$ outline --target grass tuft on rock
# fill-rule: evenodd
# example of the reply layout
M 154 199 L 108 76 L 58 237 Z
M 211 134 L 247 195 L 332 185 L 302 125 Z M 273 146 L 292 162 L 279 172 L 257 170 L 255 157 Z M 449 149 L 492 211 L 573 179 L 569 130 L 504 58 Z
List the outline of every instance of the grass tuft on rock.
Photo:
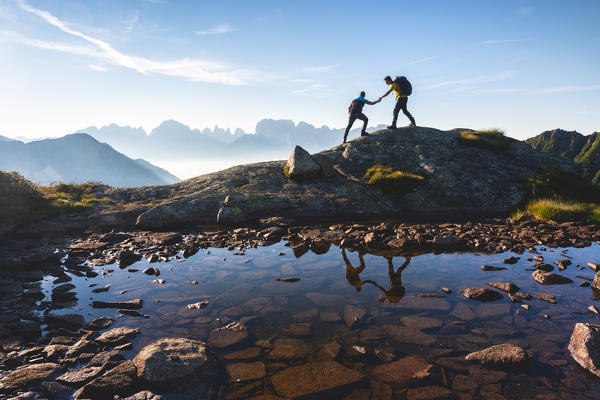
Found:
M 99 197 L 99 189 L 104 186 L 96 183 L 70 184 L 61 183 L 54 185 L 43 186 L 32 183 L 16 172 L 0 172 L 0 224 L 23 223 L 55 216 L 65 212 L 69 212 L 87 209 L 96 204 L 111 202 L 108 197 Z
M 527 205 L 526 212 L 530 213 L 539 218 L 560 222 L 576 220 L 583 220 L 593 222 L 600 223 L 600 206 L 596 204 L 552 199 L 539 199 L 531 202 Z
M 283 170 L 283 174 L 288 178 L 290 177 L 289 170 L 289 166 L 287 163 L 285 166 L 284 164 Z
M 392 167 L 385 165 L 375 165 L 368 169 L 363 177 L 369 185 L 372 185 L 387 193 L 398 195 L 406 193 L 420 185 L 425 183 L 425 178 L 419 175 L 393 169 Z
M 492 129 L 490 130 L 470 131 L 466 130 L 460 132 L 460 137 L 459 141 L 463 144 L 466 145 L 494 151 L 499 151 L 508 152 L 510 144 L 516 141 L 516 139 L 510 138 L 505 135 L 504 131 L 497 129 Z

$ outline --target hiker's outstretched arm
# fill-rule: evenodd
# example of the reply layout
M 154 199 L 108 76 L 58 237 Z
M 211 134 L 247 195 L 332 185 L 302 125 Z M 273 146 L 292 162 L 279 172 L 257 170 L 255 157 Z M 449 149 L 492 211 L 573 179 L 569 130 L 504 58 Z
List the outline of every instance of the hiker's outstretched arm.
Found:
M 382 99 L 388 95 L 392 92 L 392 89 L 389 89 L 386 93 L 379 98 L 380 102 L 381 100 Z
M 382 100 L 380 99 L 376 101 L 367 101 L 367 104 L 372 105 L 374 105 L 380 102 Z

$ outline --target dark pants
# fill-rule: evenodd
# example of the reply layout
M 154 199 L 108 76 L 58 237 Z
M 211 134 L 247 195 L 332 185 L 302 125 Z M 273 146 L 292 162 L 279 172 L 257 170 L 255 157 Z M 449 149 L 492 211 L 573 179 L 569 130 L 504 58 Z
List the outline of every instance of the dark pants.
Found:
M 368 122 L 368 118 L 362 112 L 360 113 L 351 113 L 349 117 L 349 120 L 347 128 L 346 128 L 343 141 L 346 142 L 348 134 L 352 126 L 356 119 L 358 119 L 364 121 L 364 123 L 363 128 L 361 133 L 365 133 L 366 131 L 367 126 Z
M 406 97 L 398 97 L 393 110 L 393 117 L 392 126 L 396 126 L 398 115 L 400 110 L 404 111 L 403 112 L 409 119 L 413 125 L 416 125 L 413 117 L 407 109 L 407 102 L 408 98 Z

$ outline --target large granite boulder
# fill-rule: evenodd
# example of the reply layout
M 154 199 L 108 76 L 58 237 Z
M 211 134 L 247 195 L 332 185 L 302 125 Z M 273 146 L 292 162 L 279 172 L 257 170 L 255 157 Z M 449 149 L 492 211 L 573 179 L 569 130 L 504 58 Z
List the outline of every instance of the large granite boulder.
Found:
M 320 165 L 313 159 L 309 153 L 300 146 L 296 146 L 292 154 L 284 167 L 284 174 L 293 180 L 304 180 L 318 177 L 320 175 L 321 169 Z
M 577 323 L 575 326 L 569 342 L 568 348 L 574 360 L 580 365 L 596 376 L 600 377 L 600 325 L 596 325 L 585 323 Z
M 133 361 L 137 369 L 137 377 L 148 386 L 159 391 L 165 390 L 174 391 L 180 389 L 194 387 L 202 384 L 207 377 L 215 372 L 215 363 L 212 355 L 204 342 L 183 338 L 162 338 L 144 347 L 135 357 Z

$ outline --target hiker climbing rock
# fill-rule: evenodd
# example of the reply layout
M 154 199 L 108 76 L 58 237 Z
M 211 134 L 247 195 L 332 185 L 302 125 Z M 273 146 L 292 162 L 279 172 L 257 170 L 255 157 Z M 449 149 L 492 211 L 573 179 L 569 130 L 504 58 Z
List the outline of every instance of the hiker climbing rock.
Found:
M 361 253 L 358 254 L 360 263 L 359 267 L 353 267 L 346 254 L 344 248 L 342 248 L 342 256 L 346 265 L 346 278 L 351 285 L 355 287 L 356 291 L 360 292 L 362 288 L 365 284 L 370 282 L 363 282 L 360 278 L 360 274 L 365 268 L 364 255 Z
M 359 97 L 353 100 L 348 109 L 349 113 L 349 121 L 344 134 L 343 143 L 346 143 L 347 137 L 350 130 L 352 126 L 356 119 L 362 120 L 364 122 L 363 127 L 361 131 L 361 136 L 368 136 L 366 130 L 368 122 L 368 118 L 364 115 L 362 111 L 365 104 L 373 105 L 381 101 L 381 99 L 377 100 L 379 101 L 372 102 L 365 99 L 365 92 L 361 91 Z
M 390 284 L 388 290 L 369 280 L 368 283 L 372 283 L 384 293 L 378 300 L 382 304 L 386 299 L 391 303 L 397 303 L 401 301 L 405 294 L 405 289 L 402 283 L 402 273 L 407 267 L 411 261 L 411 257 L 405 257 L 405 262 L 396 270 L 394 270 L 392 259 L 392 257 L 386 257 L 388 264 L 388 273 L 390 280 Z
M 378 99 L 380 101 L 393 91 L 395 92 L 397 97 L 393 112 L 393 119 L 392 124 L 387 129 L 396 129 L 396 125 L 399 111 L 402 110 L 405 115 L 409 118 L 410 122 L 409 126 L 416 126 L 415 120 L 407 109 L 407 104 L 408 96 L 412 94 L 412 86 L 406 77 L 402 76 L 398 76 L 396 80 L 392 80 L 390 76 L 386 76 L 384 80 L 387 85 L 390 85 L 390 89 Z

